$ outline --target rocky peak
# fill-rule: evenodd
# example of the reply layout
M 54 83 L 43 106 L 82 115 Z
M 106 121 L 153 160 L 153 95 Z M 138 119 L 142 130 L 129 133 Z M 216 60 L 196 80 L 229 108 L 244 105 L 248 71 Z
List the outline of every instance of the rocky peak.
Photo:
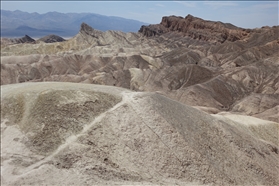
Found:
M 159 24 L 146 26 L 142 26 L 139 32 L 144 34 L 147 37 L 159 35 L 170 32 L 176 32 L 181 33 L 185 36 L 192 37 L 190 38 L 201 40 L 222 43 L 226 41 L 234 41 L 242 39 L 248 35 L 248 30 L 237 27 L 231 24 L 223 23 L 221 22 L 209 21 L 198 18 L 188 14 L 185 18 L 176 16 L 167 16 L 163 17 L 161 23 Z
M 27 35 L 26 35 L 22 38 L 20 38 L 24 41 L 29 42 L 34 42 L 35 40 L 29 36 Z
M 10 39 L 11 43 L 15 44 L 22 43 L 35 43 L 35 40 L 29 36 L 27 35 L 23 36 L 25 37 L 12 39 L 11 40 Z
M 189 14 L 184 18 L 187 19 L 191 19 L 196 18 L 190 14 Z
M 87 24 L 83 22 L 80 27 L 80 32 L 92 32 L 94 29 L 90 26 Z
M 93 37 L 98 38 L 101 33 L 102 35 L 102 31 L 97 30 L 92 28 L 92 27 L 87 24 L 83 22 L 81 25 L 80 29 L 80 33 L 82 34 L 89 35 Z

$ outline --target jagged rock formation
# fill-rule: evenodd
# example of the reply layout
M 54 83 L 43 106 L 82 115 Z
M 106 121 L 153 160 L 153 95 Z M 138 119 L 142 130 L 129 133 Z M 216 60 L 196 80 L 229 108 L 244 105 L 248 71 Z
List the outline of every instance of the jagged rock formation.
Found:
M 248 35 L 252 31 L 249 29 L 245 29 L 239 28 L 231 24 L 227 23 L 208 21 L 195 17 L 189 14 L 184 18 L 175 16 L 163 17 L 161 23 L 157 25 L 142 26 L 139 31 L 148 37 L 157 35 L 161 35 L 165 33 L 171 32 L 175 32 L 182 33 L 182 35 L 188 36 L 192 38 L 202 40 L 216 42 L 235 41 L 242 39 Z
M 50 43 L 59 42 L 67 41 L 65 39 L 59 36 L 55 35 L 48 35 L 39 39 L 38 40 L 38 41 L 42 41 L 46 43 Z
M 15 43 L 33 43 L 36 41 L 34 39 L 27 35 L 24 36 L 24 37 L 17 39 L 12 39 L 12 42 Z
M 210 115 L 185 105 L 169 99 L 157 93 L 140 93 L 120 88 L 96 85 L 65 83 L 27 83 L 2 86 L 1 103 L 1 185 L 36 185 L 42 182 L 47 185 L 122 184 L 133 184 L 188 185 L 206 184 L 223 185 L 279 185 L 278 174 L 279 170 L 278 159 L 278 123 L 266 121 L 247 116 L 234 115 L 230 114 Z

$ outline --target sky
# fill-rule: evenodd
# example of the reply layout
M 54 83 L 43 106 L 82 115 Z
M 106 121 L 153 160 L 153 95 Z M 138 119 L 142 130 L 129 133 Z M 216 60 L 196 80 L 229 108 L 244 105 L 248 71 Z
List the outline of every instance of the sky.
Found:
M 109 16 L 115 16 L 132 19 L 151 24 L 156 24 L 160 23 L 163 16 L 168 16 L 173 15 L 185 17 L 189 14 L 206 20 L 219 21 L 226 23 L 231 23 L 239 27 L 246 28 L 253 28 L 265 26 L 271 26 L 278 25 L 279 13 L 278 1 L 13 1 L 1 0 L 1 9 L 6 10 L 19 10 L 31 13 L 36 12 L 41 14 L 54 11 L 64 13 L 94 13 Z

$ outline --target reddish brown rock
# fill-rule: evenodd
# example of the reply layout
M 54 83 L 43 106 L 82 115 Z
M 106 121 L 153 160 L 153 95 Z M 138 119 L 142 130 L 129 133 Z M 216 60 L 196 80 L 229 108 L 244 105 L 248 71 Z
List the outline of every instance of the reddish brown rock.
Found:
M 249 34 L 250 30 L 240 28 L 228 23 L 209 21 L 198 18 L 188 14 L 185 18 L 174 16 L 163 17 L 161 23 L 156 25 L 142 26 L 139 32 L 143 33 L 144 35 L 148 37 L 152 36 L 159 35 L 169 32 L 174 32 L 183 33 L 183 35 L 196 39 L 202 40 L 222 43 L 226 41 L 236 41 L 244 38 Z

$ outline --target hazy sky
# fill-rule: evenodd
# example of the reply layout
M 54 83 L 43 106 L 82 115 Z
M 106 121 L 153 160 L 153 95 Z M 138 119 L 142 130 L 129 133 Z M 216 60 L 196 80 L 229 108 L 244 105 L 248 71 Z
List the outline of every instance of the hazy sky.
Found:
M 175 15 L 184 17 L 188 14 L 207 20 L 220 21 L 233 24 L 240 27 L 247 28 L 252 28 L 264 26 L 271 26 L 278 25 L 279 10 L 278 5 L 278 1 L 201 1 L 1 1 L 1 9 L 6 10 L 22 10 L 20 11 L 43 13 L 54 11 L 65 13 L 95 13 L 110 16 L 117 16 L 137 20 L 148 23 L 155 24 L 160 23 L 162 17 L 164 16 Z

